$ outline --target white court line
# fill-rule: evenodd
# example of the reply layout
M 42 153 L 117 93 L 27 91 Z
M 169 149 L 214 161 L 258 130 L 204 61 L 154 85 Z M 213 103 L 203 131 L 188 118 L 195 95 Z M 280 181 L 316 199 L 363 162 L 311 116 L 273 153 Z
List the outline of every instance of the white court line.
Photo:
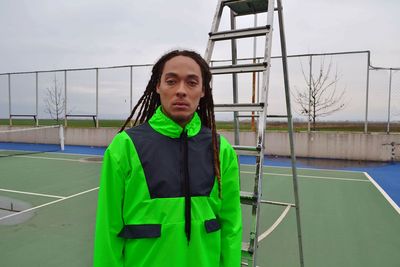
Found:
M 286 216 L 288 213 L 291 207 L 291 206 L 288 205 L 285 210 L 284 210 L 280 216 L 268 230 L 267 230 L 258 237 L 258 242 L 262 241 L 265 238 L 275 230 L 275 229 L 282 221 Z
M 346 178 L 332 177 L 316 176 L 302 175 L 298 175 L 298 177 L 310 178 L 314 179 L 318 179 L 337 180 L 350 181 L 363 182 L 370 182 L 369 180 L 355 179 Z M 262 174 L 267 175 L 284 176 L 291 177 L 292 175 L 290 174 L 286 174 L 270 173 L 265 172 Z M 254 174 L 254 172 L 240 171 L 241 173 Z
M 45 126 L 29 128 L 23 128 L 12 130 L 4 130 L 0 131 L 0 133 L 6 133 L 19 132 L 23 132 L 32 131 L 40 129 L 49 129 L 60 128 L 60 126 L 56 125 L 52 126 Z
M 320 168 L 302 167 L 296 167 L 296 169 L 301 170 L 306 170 L 319 171 L 336 172 L 341 172 L 358 173 L 362 173 L 362 171 L 341 170 L 324 169 Z M 289 166 L 282 166 L 266 165 L 262 165 L 265 167 L 277 168 L 284 169 L 290 169 L 293 167 Z M 254 164 L 239 164 L 245 166 L 250 166 L 254 167 L 256 165 Z
M 399 207 L 393 200 L 384 190 L 367 172 L 363 172 L 364 174 L 371 182 L 380 192 L 391 205 L 395 210 L 396 211 L 400 214 L 400 209 Z
M 54 154 L 65 155 L 70 155 L 85 156 L 92 156 L 103 157 L 103 154 L 99 155 L 100 154 L 93 154 L 77 153 L 61 152 L 56 152 L 51 151 L 47 152 L 44 153 Z
M 46 157 L 38 156 L 30 156 L 20 155 L 16 155 L 12 157 L 16 157 L 21 158 L 38 159 L 52 160 L 67 161 L 75 162 L 88 163 L 101 163 L 103 162 L 92 161 L 94 162 L 88 161 L 84 161 L 81 159 L 77 159 L 59 158 Z
M 65 198 L 64 196 L 60 196 L 45 194 L 30 192 L 22 191 L 12 190 L 0 188 L 0 191 L 7 192 L 23 194 L 30 195 L 40 196 L 52 198 L 56 198 L 61 199 Z
M 76 153 L 60 152 L 54 151 L 38 151 L 36 152 L 48 154 L 65 155 L 82 156 L 90 156 L 99 157 L 103 157 L 103 154 L 99 155 L 100 154 L 94 154 Z M 33 152 L 30 150 L 13 150 L 11 151 L 15 151 L 28 152 L 26 153 Z M 0 149 L 0 151 L 8 151 L 11 149 Z
M 27 209 L 20 212 L 8 215 L 0 218 L 0 221 L 4 220 L 8 218 L 12 217 L 25 213 L 47 206 L 63 201 L 68 199 L 73 198 L 80 195 L 85 194 L 98 189 L 100 187 L 96 187 L 76 194 L 65 197 L 61 199 L 57 199 L 57 200 L 46 203 L 38 206 Z

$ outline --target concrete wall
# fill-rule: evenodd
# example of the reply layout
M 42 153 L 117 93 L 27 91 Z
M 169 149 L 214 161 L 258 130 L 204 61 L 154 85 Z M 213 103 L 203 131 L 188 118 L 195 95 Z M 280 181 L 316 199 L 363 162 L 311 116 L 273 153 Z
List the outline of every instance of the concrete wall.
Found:
M 400 162 L 400 134 L 370 133 L 372 134 L 340 132 L 316 132 L 310 133 L 302 132 L 300 133 L 295 133 L 295 148 L 297 157 L 304 157 L 361 160 L 389 161 L 393 159 Z M 118 131 L 116 128 L 66 128 L 64 131 L 66 145 L 107 146 Z M 15 142 L 44 143 L 57 143 L 58 135 L 57 130 L 51 129 L 42 132 L 30 131 L 20 134 L 4 134 L 0 133 L 0 141 Z M 266 136 L 266 154 L 284 156 L 289 155 L 288 133 L 284 132 L 268 132 Z M 241 145 L 255 145 L 256 136 L 254 132 L 241 132 L 240 137 Z M 233 141 L 233 132 L 221 132 L 232 144 Z M 0 131 L 10 129 L 3 126 Z M 22 127 L 13 127 L 14 130 Z M 393 141 L 394 146 L 390 145 Z
M 310 133 L 304 132 L 294 133 L 296 157 L 302 157 L 338 159 L 359 160 L 388 161 L 393 160 L 400 161 L 400 134 L 371 133 L 367 134 L 361 133 L 337 132 L 314 132 Z M 290 150 L 287 132 L 268 132 L 266 136 L 266 148 L 265 153 L 271 155 L 285 156 L 290 155 Z M 256 135 L 251 132 L 242 132 L 239 139 L 242 145 L 255 145 Z M 232 142 L 234 140 L 232 132 L 227 132 L 222 134 Z

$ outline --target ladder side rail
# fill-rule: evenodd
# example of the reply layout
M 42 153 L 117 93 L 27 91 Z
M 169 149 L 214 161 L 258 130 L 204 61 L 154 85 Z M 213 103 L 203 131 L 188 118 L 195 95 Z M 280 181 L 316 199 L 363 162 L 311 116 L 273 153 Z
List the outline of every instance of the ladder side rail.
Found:
M 213 22 L 210 33 L 212 33 L 217 32 L 219 27 L 222 15 L 224 5 L 224 1 L 223 0 L 219 0 L 217 6 L 216 11 L 214 15 Z M 214 47 L 214 41 L 209 38 L 204 58 L 208 64 L 209 63 L 210 63 Z
M 302 237 L 300 215 L 300 204 L 298 190 L 298 182 L 296 164 L 296 158 L 294 149 L 293 126 L 292 114 L 291 110 L 290 91 L 288 73 L 287 56 L 286 47 L 286 43 L 284 31 L 284 24 L 282 10 L 282 5 L 281 0 L 277 0 L 280 36 L 281 41 L 282 61 L 284 79 L 285 95 L 287 111 L 288 119 L 288 126 L 290 147 L 293 182 L 294 195 L 295 199 L 296 211 L 297 231 L 298 235 L 298 242 L 300 262 L 300 266 L 304 267 L 304 262 L 302 242 Z
M 262 86 L 260 102 L 264 103 L 264 110 L 259 113 L 260 116 L 258 122 L 258 130 L 257 145 L 262 147 L 259 157 L 257 157 L 255 183 L 254 189 L 254 193 L 257 198 L 257 204 L 253 206 L 253 215 L 255 212 L 255 234 L 258 235 L 259 228 L 260 208 L 260 203 L 262 195 L 263 164 L 264 160 L 264 153 L 265 143 L 264 145 L 266 123 L 267 107 L 267 99 L 269 86 L 271 49 L 272 43 L 272 36 L 273 30 L 271 30 L 269 34 L 266 35 L 264 55 L 264 62 L 268 62 L 266 68 L 263 72 Z M 274 20 L 274 11 L 275 5 L 274 0 L 269 0 L 268 3 L 267 21 L 267 25 L 270 25 L 270 29 L 273 29 L 272 25 Z M 252 266 L 255 267 L 257 264 L 257 259 L 258 237 L 257 235 L 252 241 L 253 236 L 251 236 L 250 244 L 250 248 L 253 248 L 254 252 Z
M 240 144 L 239 137 L 239 127 L 238 112 L 234 110 L 233 116 L 234 114 L 234 142 L 235 146 Z M 238 84 L 237 73 L 232 73 L 233 93 L 233 103 L 236 104 L 238 103 Z M 231 43 L 232 65 L 237 65 L 237 43 L 236 39 L 231 39 Z M 236 28 L 236 20 L 234 12 L 230 9 L 230 24 L 231 30 L 235 30 Z
M 262 85 L 260 98 L 260 102 L 264 103 L 265 108 L 267 108 L 268 103 L 267 98 L 268 100 L 269 83 L 270 73 L 271 61 L 270 63 L 271 55 L 272 39 L 273 31 L 273 27 L 272 27 L 274 19 L 274 0 L 268 0 L 267 26 L 268 25 L 270 25 L 270 30 L 271 28 L 270 34 L 266 35 L 265 46 L 264 57 L 263 61 L 267 63 L 266 69 L 267 70 L 263 72 L 262 81 Z M 264 124 L 265 126 L 265 121 Z

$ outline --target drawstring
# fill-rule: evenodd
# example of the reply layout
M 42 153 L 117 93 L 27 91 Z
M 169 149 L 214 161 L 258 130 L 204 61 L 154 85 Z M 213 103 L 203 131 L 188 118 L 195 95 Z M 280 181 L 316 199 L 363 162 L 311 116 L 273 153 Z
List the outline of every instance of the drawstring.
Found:
M 188 243 L 190 242 L 191 228 L 191 199 L 190 184 L 188 162 L 188 139 L 186 130 L 184 130 L 181 135 L 181 137 L 183 140 L 183 152 L 184 184 L 185 208 L 185 231 Z

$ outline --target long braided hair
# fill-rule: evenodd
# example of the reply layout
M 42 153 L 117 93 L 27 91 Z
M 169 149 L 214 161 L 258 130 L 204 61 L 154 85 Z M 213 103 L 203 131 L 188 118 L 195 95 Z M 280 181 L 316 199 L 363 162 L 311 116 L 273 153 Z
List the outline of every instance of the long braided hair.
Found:
M 156 92 L 156 88 L 160 81 L 164 67 L 167 61 L 177 56 L 184 56 L 192 59 L 200 66 L 203 82 L 204 96 L 200 100 L 197 112 L 203 125 L 211 129 L 212 133 L 213 161 L 213 167 L 216 178 L 217 176 L 219 197 L 221 198 L 221 182 L 220 165 L 218 143 L 216 129 L 214 110 L 214 106 L 212 94 L 212 89 L 210 85 L 211 79 L 211 73 L 207 62 L 196 52 L 188 50 L 174 50 L 162 56 L 153 66 L 151 77 L 143 94 L 133 109 L 131 113 L 119 131 L 121 133 L 131 121 L 138 109 L 136 117 L 133 121 L 133 126 L 141 124 L 150 120 L 157 108 L 161 103 L 159 94 Z

